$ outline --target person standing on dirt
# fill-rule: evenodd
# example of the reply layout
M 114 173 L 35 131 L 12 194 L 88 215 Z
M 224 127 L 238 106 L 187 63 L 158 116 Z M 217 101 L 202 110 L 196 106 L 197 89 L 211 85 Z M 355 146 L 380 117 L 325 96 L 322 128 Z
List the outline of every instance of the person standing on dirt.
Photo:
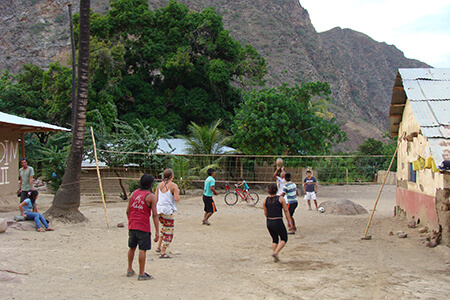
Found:
M 157 211 L 157 197 L 150 191 L 154 181 L 154 177 L 145 173 L 140 180 L 140 188 L 134 191 L 132 194 L 127 207 L 126 213 L 128 220 L 129 237 L 128 242 L 129 249 L 128 254 L 128 262 L 127 277 L 132 277 L 135 273 L 132 267 L 132 265 L 136 249 L 139 244 L 139 273 L 138 280 L 146 280 L 153 279 L 153 276 L 145 273 L 146 251 L 151 249 L 151 232 L 150 217 L 152 217 L 155 229 L 155 242 L 159 241 L 159 225 Z
M 157 211 L 161 225 L 161 231 L 156 252 L 160 252 L 159 258 L 167 259 L 172 258 L 166 252 L 166 251 L 173 239 L 174 225 L 174 219 L 173 215 L 177 210 L 175 203 L 180 200 L 179 190 L 177 184 L 173 182 L 174 174 L 172 169 L 166 169 L 163 173 L 163 181 L 158 185 L 157 192 Z
M 288 238 L 287 231 L 283 221 L 283 217 L 282 212 L 284 211 L 285 216 L 288 222 L 288 226 L 291 231 L 292 229 L 292 220 L 284 197 L 276 195 L 277 193 L 277 185 L 274 183 L 269 183 L 268 190 L 269 196 L 264 200 L 263 205 L 264 213 L 267 219 L 267 228 L 272 238 L 272 249 L 273 251 L 272 256 L 275 262 L 278 262 L 279 260 L 278 254 L 287 242 Z
M 290 215 L 292 219 L 292 230 L 289 231 L 288 234 L 294 234 L 297 229 L 295 223 L 295 221 L 293 217 L 296 209 L 298 205 L 297 196 L 297 185 L 293 182 L 291 180 L 291 173 L 286 172 L 288 173 L 285 173 L 285 178 L 287 182 L 284 186 L 281 196 L 285 197 Z
M 217 209 L 213 200 L 212 196 L 214 195 L 218 195 L 218 193 L 215 189 L 215 171 L 213 168 L 209 168 L 207 171 L 208 176 L 205 181 L 204 186 L 203 196 L 204 208 L 205 213 L 204 216 L 202 223 L 204 225 L 210 225 L 210 222 L 208 220 L 212 215 L 213 213 L 217 212 Z
M 20 180 L 19 184 L 20 196 L 20 203 L 22 203 L 28 197 L 28 193 L 33 190 L 34 190 L 34 174 L 35 176 L 34 169 L 30 166 L 28 166 L 28 162 L 27 158 L 23 157 L 20 161 L 21 167 L 19 170 L 19 176 Z
M 309 209 L 307 210 L 311 211 L 311 200 L 314 200 L 314 205 L 315 203 L 316 210 L 318 210 L 318 206 L 316 197 L 317 191 L 317 181 L 312 175 L 311 171 L 309 169 L 306 173 L 306 178 L 304 179 L 303 186 L 305 194 L 304 199 L 308 201 L 307 202 Z
M 273 175 L 273 176 L 277 183 L 277 189 L 278 187 L 277 194 L 277 195 L 281 195 L 285 184 L 286 183 L 285 174 L 285 169 L 282 162 L 281 158 L 278 158 L 276 162 L 277 166 L 277 167 Z

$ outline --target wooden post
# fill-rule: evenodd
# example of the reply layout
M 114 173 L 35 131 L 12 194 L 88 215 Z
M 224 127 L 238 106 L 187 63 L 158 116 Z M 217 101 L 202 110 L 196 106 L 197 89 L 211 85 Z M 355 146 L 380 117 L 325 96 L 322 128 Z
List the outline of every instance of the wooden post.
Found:
M 389 174 L 390 170 L 399 148 L 400 142 L 404 135 L 403 133 L 402 136 L 399 140 L 398 140 L 396 149 L 391 161 L 388 169 L 386 173 L 381 187 L 379 192 L 373 209 L 368 223 L 364 234 L 363 239 L 366 239 L 367 235 L 373 216 L 378 202 L 382 191 L 384 187 L 386 180 Z
M 99 186 L 102 198 L 104 208 L 105 212 L 105 216 L 108 228 L 110 228 L 109 219 L 108 221 L 107 212 L 106 203 L 103 190 L 102 185 L 101 177 L 99 168 L 97 154 L 96 149 L 96 145 L 93 130 L 92 126 L 89 128 L 91 129 L 91 133 L 94 149 L 94 155 L 96 163 L 97 174 L 98 176 Z
M 347 192 L 349 189 L 349 181 L 348 172 L 348 168 L 346 168 L 346 178 L 347 188 Z

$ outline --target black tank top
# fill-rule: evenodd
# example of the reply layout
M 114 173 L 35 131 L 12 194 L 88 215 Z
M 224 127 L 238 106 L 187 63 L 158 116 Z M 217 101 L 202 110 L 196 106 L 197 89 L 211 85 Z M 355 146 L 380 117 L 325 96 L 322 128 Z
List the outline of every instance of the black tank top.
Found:
M 265 204 L 267 209 L 267 218 L 278 218 L 282 217 L 282 205 L 279 201 L 279 196 L 274 196 L 272 197 L 267 197 L 266 200 Z

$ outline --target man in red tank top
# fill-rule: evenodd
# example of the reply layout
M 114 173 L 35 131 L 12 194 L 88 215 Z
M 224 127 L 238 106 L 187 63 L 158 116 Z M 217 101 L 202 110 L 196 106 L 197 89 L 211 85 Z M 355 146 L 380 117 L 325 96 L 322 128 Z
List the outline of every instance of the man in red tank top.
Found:
M 148 280 L 153 278 L 153 276 L 145 273 L 146 251 L 151 249 L 151 234 L 150 217 L 152 217 L 155 229 L 155 237 L 154 241 L 157 242 L 159 238 L 159 224 L 156 204 L 157 206 L 157 197 L 150 191 L 154 181 L 153 176 L 146 174 L 140 178 L 140 188 L 134 191 L 129 201 L 126 212 L 128 220 L 129 237 L 128 242 L 129 249 L 128 254 L 128 262 L 127 277 L 132 277 L 135 273 L 132 267 L 132 265 L 136 249 L 139 244 L 139 273 L 138 280 Z

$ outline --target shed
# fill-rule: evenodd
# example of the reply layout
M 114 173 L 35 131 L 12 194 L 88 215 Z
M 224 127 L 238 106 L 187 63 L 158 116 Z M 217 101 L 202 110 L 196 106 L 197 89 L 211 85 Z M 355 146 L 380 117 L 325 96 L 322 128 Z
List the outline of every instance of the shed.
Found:
M 19 202 L 15 195 L 18 188 L 19 153 L 19 136 L 22 135 L 21 141 L 23 142 L 23 134 L 26 132 L 38 132 L 61 131 L 70 131 L 69 129 L 45 123 L 0 112 L 0 210 L 5 210 L 10 209 Z
M 394 85 L 389 115 L 389 133 L 391 137 L 398 136 L 404 136 L 399 142 L 397 177 L 397 211 L 405 214 L 431 229 L 442 232 L 443 240 L 449 243 L 450 218 L 449 214 L 450 172 L 441 171 L 437 168 L 443 161 L 450 160 L 450 69 L 430 69 L 399 69 Z

